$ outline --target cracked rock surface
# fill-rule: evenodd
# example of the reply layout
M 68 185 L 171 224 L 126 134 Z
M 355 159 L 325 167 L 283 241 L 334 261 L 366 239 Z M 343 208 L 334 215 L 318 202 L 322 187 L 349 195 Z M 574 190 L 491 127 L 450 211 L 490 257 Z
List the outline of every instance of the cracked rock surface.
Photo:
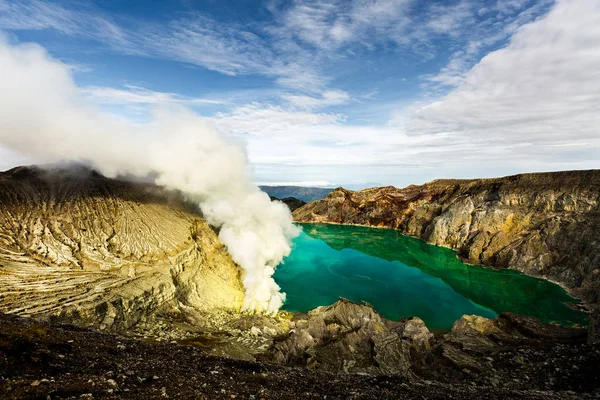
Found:
M 127 182 L 106 178 L 84 167 L 73 167 L 48 170 L 35 167 L 19 167 L 0 174 L 0 311 L 39 318 L 65 320 L 112 330 L 122 330 L 143 322 L 159 310 L 184 308 L 191 312 L 227 312 L 239 310 L 244 294 L 238 268 L 218 240 L 216 234 L 193 205 L 185 201 L 181 195 L 150 184 Z

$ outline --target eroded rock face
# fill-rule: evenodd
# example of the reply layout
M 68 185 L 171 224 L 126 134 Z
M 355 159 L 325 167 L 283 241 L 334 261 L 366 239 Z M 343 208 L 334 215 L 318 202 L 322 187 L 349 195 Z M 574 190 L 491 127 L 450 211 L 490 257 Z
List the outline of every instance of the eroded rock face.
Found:
M 218 240 L 214 231 L 202 218 L 193 205 L 186 203 L 180 195 L 150 184 L 125 182 L 106 178 L 82 167 L 45 170 L 34 167 L 20 167 L 0 174 L 0 312 L 45 318 L 60 318 L 105 329 L 122 330 L 144 321 L 160 309 L 170 310 L 183 308 L 191 312 L 211 312 L 240 310 L 244 295 L 238 268 Z
M 271 351 L 273 359 L 280 363 L 336 372 L 351 373 L 355 372 L 379 375 L 399 375 L 411 378 L 415 376 L 414 370 L 425 363 L 419 358 L 428 351 L 433 336 L 425 326 L 422 320 L 414 318 L 407 321 L 395 322 L 384 319 L 369 306 L 355 303 L 344 298 L 330 306 L 319 307 L 306 314 L 297 314 L 292 321 L 290 332 L 275 339 L 275 343 Z
M 419 186 L 411 186 L 401 189 L 389 186 L 352 192 L 339 187 L 325 198 L 308 204 L 293 213 L 294 219 L 300 222 L 322 222 L 371 226 L 392 228 L 430 243 L 455 249 L 465 261 L 501 268 L 515 269 L 530 275 L 544 277 L 564 284 L 577 296 L 592 304 L 600 304 L 600 170 L 515 175 L 506 178 L 465 180 L 438 180 Z

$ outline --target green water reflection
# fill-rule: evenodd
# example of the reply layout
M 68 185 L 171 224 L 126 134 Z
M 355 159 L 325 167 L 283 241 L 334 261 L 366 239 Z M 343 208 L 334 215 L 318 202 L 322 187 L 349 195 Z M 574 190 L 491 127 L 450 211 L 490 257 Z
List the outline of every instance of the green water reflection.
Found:
M 585 324 L 587 315 L 568 306 L 576 301 L 556 284 L 508 270 L 497 270 L 463 264 L 451 250 L 426 244 L 420 240 L 404 236 L 393 230 L 323 224 L 301 224 L 304 232 L 294 241 L 292 253 L 276 270 L 275 279 L 287 295 L 285 310 L 305 312 L 317 306 L 331 304 L 341 296 L 356 301 L 366 301 L 389 320 L 416 315 L 423 319 L 431 330 L 446 330 L 465 313 L 493 317 L 504 310 L 534 316 L 546 322 L 554 321 L 564 325 Z

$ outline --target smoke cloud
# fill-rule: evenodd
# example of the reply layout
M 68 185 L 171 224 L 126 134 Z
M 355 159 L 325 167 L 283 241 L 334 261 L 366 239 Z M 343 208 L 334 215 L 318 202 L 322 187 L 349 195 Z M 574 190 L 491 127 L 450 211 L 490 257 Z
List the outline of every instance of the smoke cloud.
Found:
M 41 162 L 70 160 L 90 162 L 104 174 L 110 176 L 127 173 L 142 176 L 152 172 L 158 175 L 157 184 L 185 192 L 197 202 L 208 223 L 220 228 L 219 238 L 243 270 L 243 282 L 246 292 L 244 308 L 251 311 L 274 313 L 281 307 L 285 297 L 272 277 L 275 268 L 290 251 L 290 241 L 299 231 L 292 223 L 290 212 L 282 203 L 270 201 L 269 197 L 252 183 L 252 176 L 243 147 L 220 134 L 215 128 L 193 112 L 184 108 L 157 109 L 147 123 L 139 124 L 102 112 L 86 102 L 74 81 L 68 66 L 53 58 L 40 46 L 33 44 L 11 44 L 0 34 L 0 144 Z

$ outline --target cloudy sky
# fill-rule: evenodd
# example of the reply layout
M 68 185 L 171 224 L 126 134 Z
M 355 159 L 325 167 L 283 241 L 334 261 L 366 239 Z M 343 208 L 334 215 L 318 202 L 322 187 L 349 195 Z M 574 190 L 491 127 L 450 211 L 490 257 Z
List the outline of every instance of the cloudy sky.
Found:
M 64 1 L 0 0 L 0 33 L 12 47 L 34 41 L 53 57 L 68 65 L 79 90 L 89 103 L 105 112 L 140 124 L 147 120 L 153 108 L 166 104 L 187 107 L 245 145 L 258 182 L 359 186 L 380 184 L 407 185 L 444 177 L 493 177 L 522 172 L 600 168 L 600 0 L 442 0 L 438 1 L 396 0 L 294 1 L 267 0 L 209 1 L 177 0 L 159 2 L 104 0 Z M 0 146 L 0 169 L 35 161 Z

